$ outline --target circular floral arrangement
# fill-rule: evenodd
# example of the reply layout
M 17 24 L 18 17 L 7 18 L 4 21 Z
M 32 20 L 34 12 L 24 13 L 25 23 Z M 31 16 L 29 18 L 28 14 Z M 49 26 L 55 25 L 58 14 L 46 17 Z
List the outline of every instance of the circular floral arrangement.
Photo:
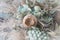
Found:
M 56 10 L 55 9 L 57 5 L 58 7 L 58 5 L 55 0 L 7 0 L 9 1 L 5 0 L 8 1 L 6 3 L 2 2 L 0 4 L 0 23 L 2 24 L 0 30 L 1 31 L 0 34 L 0 40 L 25 40 L 26 38 L 25 39 L 26 35 L 28 40 L 50 40 L 48 39 L 52 40 L 50 38 L 50 35 L 46 32 L 50 32 L 50 30 L 54 30 L 55 28 L 54 19 L 55 13 L 56 15 Z M 16 2 L 18 3 L 15 3 Z M 8 34 L 5 34 L 6 33 Z
M 28 30 L 27 33 L 29 37 L 29 40 L 49 40 L 48 37 L 50 36 L 46 35 L 48 34 L 43 31 L 41 31 L 40 27 L 44 28 L 47 27 L 45 28 L 51 28 L 50 25 L 55 25 L 53 23 L 54 20 L 53 20 L 56 13 L 55 6 L 56 8 L 57 4 L 55 1 L 51 0 L 28 0 L 24 1 L 22 0 L 20 6 L 19 6 L 17 11 L 18 13 L 17 18 L 16 16 L 17 19 L 22 18 L 23 22 L 22 20 L 22 23 L 25 29 L 26 26 Z M 54 26 L 52 27 L 54 30 Z M 33 29 L 32 27 L 33 25 Z M 41 27 L 41 25 L 42 25 L 42 26 Z M 35 26 L 36 26 L 36 27 L 35 28 Z M 39 27 L 39 28 L 38 29 L 38 27 Z M 39 31 L 39 29 L 40 29 L 40 30 Z M 44 30 L 44 29 L 43 28 L 43 30 Z M 51 29 L 48 29 L 49 30 Z M 45 30 L 46 30 L 46 29 L 45 29 Z

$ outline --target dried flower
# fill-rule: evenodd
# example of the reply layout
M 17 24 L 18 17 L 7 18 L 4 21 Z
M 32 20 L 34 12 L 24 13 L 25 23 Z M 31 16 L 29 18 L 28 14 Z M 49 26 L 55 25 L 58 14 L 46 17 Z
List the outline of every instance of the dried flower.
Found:
M 42 9 L 38 6 L 35 6 L 34 8 L 35 12 L 38 12 Z
M 33 26 L 37 24 L 37 20 L 36 17 L 31 14 L 29 14 L 25 16 L 23 20 L 23 25 L 27 27 L 29 27 Z

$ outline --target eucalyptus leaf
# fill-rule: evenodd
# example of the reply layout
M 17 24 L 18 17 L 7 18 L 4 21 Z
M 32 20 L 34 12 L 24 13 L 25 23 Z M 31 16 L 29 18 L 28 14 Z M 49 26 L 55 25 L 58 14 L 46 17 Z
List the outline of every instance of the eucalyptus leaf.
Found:
M 27 11 L 31 11 L 31 9 L 27 6 L 29 5 L 24 4 L 26 5 L 20 6 L 18 8 L 18 12 L 23 13 Z
M 23 7 L 21 6 L 19 6 L 17 11 L 20 12 L 21 12 L 21 11 Z

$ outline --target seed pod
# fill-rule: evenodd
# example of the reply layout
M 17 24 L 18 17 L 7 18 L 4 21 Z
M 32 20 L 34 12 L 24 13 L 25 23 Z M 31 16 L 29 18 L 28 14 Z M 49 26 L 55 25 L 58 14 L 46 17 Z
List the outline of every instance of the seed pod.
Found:
M 31 14 L 29 14 L 25 16 L 23 20 L 23 23 L 24 27 L 28 27 L 28 28 L 32 26 L 35 26 L 37 23 L 37 18 Z

